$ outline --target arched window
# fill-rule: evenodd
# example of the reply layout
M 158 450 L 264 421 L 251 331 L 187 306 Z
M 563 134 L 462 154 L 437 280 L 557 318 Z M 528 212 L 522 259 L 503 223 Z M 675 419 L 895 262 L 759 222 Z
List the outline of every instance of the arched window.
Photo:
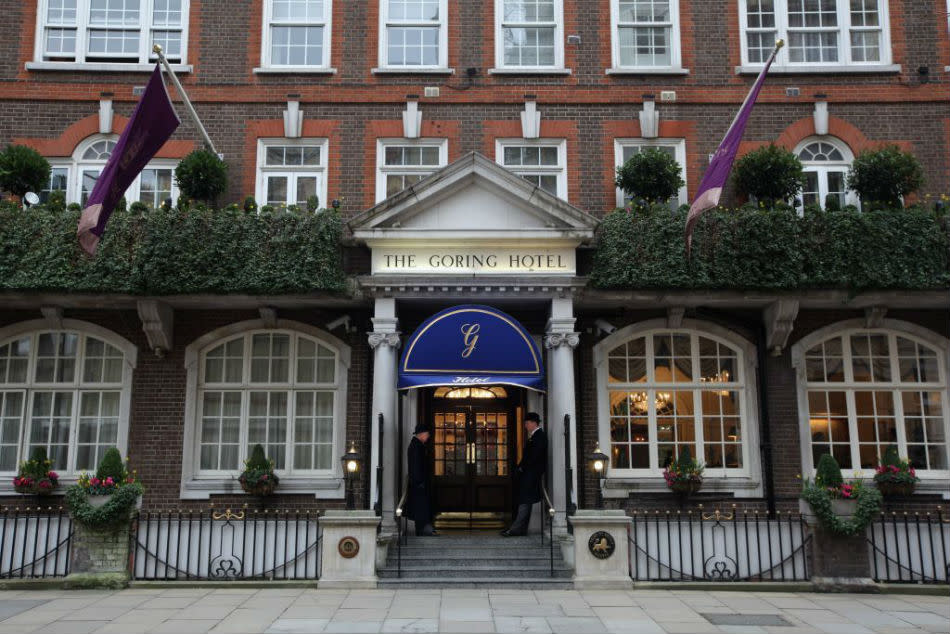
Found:
M 754 436 L 755 407 L 750 382 L 753 376 L 754 346 L 724 329 L 685 319 L 683 328 L 673 329 L 660 326 L 658 321 L 627 327 L 616 332 L 595 347 L 600 405 L 600 441 L 611 457 L 610 473 L 618 477 L 647 477 L 657 479 L 669 462 L 686 450 L 706 466 L 706 474 L 711 477 L 748 477 L 756 460 L 750 451 L 750 434 Z
M 260 444 L 280 475 L 282 490 L 293 490 L 295 478 L 300 481 L 335 477 L 339 469 L 339 457 L 343 452 L 344 419 L 349 348 L 333 337 L 309 327 L 288 322 L 277 328 L 226 328 L 216 336 L 208 335 L 188 348 L 189 382 L 195 381 L 194 401 L 189 407 L 191 456 L 185 455 L 184 471 L 196 482 L 184 486 L 206 493 L 224 492 L 242 468 L 254 445 Z M 258 322 L 247 322 L 251 326 L 259 326 Z
M 830 195 L 836 198 L 840 207 L 849 204 L 857 204 L 857 199 L 850 195 L 846 187 L 846 173 L 854 157 L 846 145 L 831 137 L 813 137 L 802 142 L 796 150 L 796 154 L 803 165 L 806 181 L 802 196 L 804 205 L 819 205 L 824 208 Z
M 41 199 L 46 200 L 52 190 L 64 190 L 67 201 L 85 204 L 117 143 L 118 135 L 101 135 L 97 134 L 87 138 L 77 145 L 71 158 L 50 159 L 52 170 L 49 184 L 41 193 Z M 174 204 L 178 196 L 178 189 L 174 182 L 174 171 L 177 161 L 173 159 L 153 159 L 124 194 L 128 203 L 142 202 L 153 208 L 157 207 L 170 198 Z
M 135 348 L 128 342 L 98 327 L 72 320 L 64 320 L 63 328 L 54 330 L 37 326 L 47 326 L 46 322 L 27 322 L 0 330 L 0 472 L 11 473 L 38 447 L 45 448 L 54 470 L 67 477 L 95 469 L 107 448 L 118 447 L 124 454 L 127 445 L 131 375 L 135 360 Z
M 873 471 L 889 445 L 896 446 L 900 455 L 909 459 L 922 477 L 948 477 L 947 344 L 923 329 L 897 322 L 892 327 L 869 329 L 857 322 L 847 322 L 812 334 L 795 345 L 793 353 L 799 373 L 799 400 L 802 419 L 804 453 L 803 470 L 809 474 L 822 454 L 832 454 L 844 470 Z

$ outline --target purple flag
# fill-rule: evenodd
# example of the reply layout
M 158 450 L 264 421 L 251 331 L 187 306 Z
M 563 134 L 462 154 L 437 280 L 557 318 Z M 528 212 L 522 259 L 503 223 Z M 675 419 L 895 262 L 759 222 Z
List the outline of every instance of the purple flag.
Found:
M 687 216 L 685 233 L 688 256 L 691 249 L 692 233 L 695 225 L 702 213 L 718 205 L 723 188 L 728 178 L 749 118 L 768 71 L 778 51 L 785 44 L 780 40 L 770 56 L 709 164 Z
M 94 255 L 106 224 L 115 206 L 138 175 L 179 126 L 180 120 L 175 112 L 162 78 L 160 66 L 156 65 L 144 92 L 98 179 L 87 201 L 79 222 L 77 234 L 81 246 L 90 255 Z

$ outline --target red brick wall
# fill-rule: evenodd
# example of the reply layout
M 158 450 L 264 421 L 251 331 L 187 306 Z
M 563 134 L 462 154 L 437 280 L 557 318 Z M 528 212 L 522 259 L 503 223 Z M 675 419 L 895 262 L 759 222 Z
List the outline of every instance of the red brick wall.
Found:
M 226 199 L 234 202 L 253 192 L 255 122 L 279 121 L 288 94 L 298 94 L 307 120 L 334 126 L 330 149 L 329 198 L 346 198 L 342 212 L 355 215 L 374 201 L 373 184 L 375 126 L 398 122 L 407 94 L 422 94 L 425 86 L 441 87 L 441 97 L 419 101 L 425 120 L 447 126 L 451 155 L 493 147 L 494 135 L 489 122 L 502 121 L 516 133 L 525 93 L 535 94 L 545 123 L 570 126 L 576 139 L 569 144 L 570 201 L 597 215 L 613 207 L 613 141 L 616 129 L 634 123 L 643 95 L 676 90 L 676 104 L 657 104 L 668 134 L 683 135 L 687 141 L 687 178 L 692 196 L 708 161 L 754 78 L 733 72 L 740 61 L 737 3 L 680 2 L 681 52 L 688 75 L 605 75 L 611 61 L 609 0 L 564 2 L 564 35 L 580 35 L 581 45 L 565 44 L 565 61 L 572 75 L 522 76 L 492 75 L 495 41 L 493 0 L 449 2 L 449 63 L 454 76 L 374 75 L 370 70 L 378 65 L 378 2 L 334 2 L 330 64 L 339 71 L 333 75 L 265 75 L 252 73 L 261 61 L 262 0 L 240 3 L 223 0 L 191 0 L 188 62 L 195 70 L 181 77 L 220 152 L 224 152 L 232 173 Z M 826 94 L 835 129 L 848 141 L 897 142 L 914 151 L 925 165 L 927 180 L 922 196 L 950 191 L 950 146 L 943 124 L 949 104 L 947 66 L 950 56 L 943 1 L 891 0 L 890 10 L 892 54 L 900 73 L 773 75 L 765 86 L 746 135 L 747 146 L 797 137 L 810 117 L 815 94 Z M 33 58 L 35 3 L 9 3 L 7 18 L 0 27 L 0 92 L 4 115 L 0 120 L 0 144 L 20 140 L 42 148 L 64 136 L 71 125 L 96 114 L 100 92 L 113 92 L 116 112 L 127 116 L 135 102 L 131 87 L 145 85 L 145 73 L 123 73 L 27 71 L 24 64 Z M 199 137 L 186 119 L 174 140 L 192 143 Z M 929 83 L 922 83 L 917 68 L 929 68 Z M 799 87 L 800 97 L 786 97 L 786 87 Z M 473 80 L 466 76 L 468 67 L 477 70 Z

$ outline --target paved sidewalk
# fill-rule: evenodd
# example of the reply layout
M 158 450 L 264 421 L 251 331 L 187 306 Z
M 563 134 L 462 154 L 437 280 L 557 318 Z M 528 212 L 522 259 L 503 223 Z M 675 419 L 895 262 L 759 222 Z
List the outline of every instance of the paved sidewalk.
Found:
M 603 632 L 639 634 L 701 634 L 705 633 L 772 634 L 906 634 L 922 632 L 950 633 L 950 600 L 947 596 L 875 595 L 663 590 L 607 591 L 380 590 L 342 591 L 295 588 L 170 588 L 135 588 L 122 591 L 0 591 L 0 634 L 38 632 L 53 634 L 117 633 L 130 634 L 149 632 L 183 634 L 211 632 L 215 634 L 420 632 L 538 632 L 576 634 Z

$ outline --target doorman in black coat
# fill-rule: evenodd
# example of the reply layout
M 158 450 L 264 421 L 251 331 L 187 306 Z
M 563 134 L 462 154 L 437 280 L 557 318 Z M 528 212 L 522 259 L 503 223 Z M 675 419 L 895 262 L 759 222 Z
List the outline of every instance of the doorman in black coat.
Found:
M 548 443 L 544 430 L 540 428 L 541 418 L 536 412 L 528 412 L 524 419 L 524 425 L 528 436 L 528 440 L 523 452 L 522 459 L 518 466 L 518 507 L 516 516 L 510 527 L 500 533 L 505 536 L 519 536 L 526 535 L 533 504 L 540 502 L 542 498 L 541 488 L 542 478 L 546 472 Z
M 415 532 L 417 536 L 427 536 L 437 534 L 432 525 L 432 515 L 430 497 L 430 483 L 429 464 L 426 459 L 424 445 L 429 440 L 430 434 L 429 429 L 423 424 L 418 424 L 415 429 L 413 437 L 408 447 L 408 490 L 406 515 L 415 522 Z

